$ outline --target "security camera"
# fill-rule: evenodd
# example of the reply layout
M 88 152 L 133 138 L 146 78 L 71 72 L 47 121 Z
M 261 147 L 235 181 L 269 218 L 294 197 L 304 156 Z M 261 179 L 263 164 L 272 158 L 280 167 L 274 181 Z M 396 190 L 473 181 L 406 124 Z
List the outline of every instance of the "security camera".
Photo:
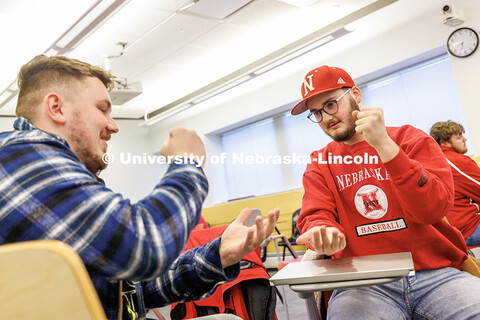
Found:
M 447 4 L 442 7 L 442 11 L 444 18 L 444 24 L 452 27 L 460 24 L 464 22 L 463 14 L 463 10 L 456 10 L 452 4 Z

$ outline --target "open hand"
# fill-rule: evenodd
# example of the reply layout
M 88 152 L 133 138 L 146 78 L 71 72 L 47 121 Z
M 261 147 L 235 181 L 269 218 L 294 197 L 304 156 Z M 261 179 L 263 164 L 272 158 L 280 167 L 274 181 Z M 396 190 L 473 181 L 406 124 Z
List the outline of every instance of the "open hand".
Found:
M 251 210 L 246 207 L 239 215 L 226 229 L 222 235 L 219 252 L 223 268 L 225 268 L 238 262 L 249 253 L 258 247 L 272 232 L 278 219 L 280 210 L 278 208 L 269 212 L 268 214 L 268 218 L 264 220 L 261 216 L 257 216 L 255 220 L 255 225 L 249 227 L 244 225 L 245 223 L 251 215 Z

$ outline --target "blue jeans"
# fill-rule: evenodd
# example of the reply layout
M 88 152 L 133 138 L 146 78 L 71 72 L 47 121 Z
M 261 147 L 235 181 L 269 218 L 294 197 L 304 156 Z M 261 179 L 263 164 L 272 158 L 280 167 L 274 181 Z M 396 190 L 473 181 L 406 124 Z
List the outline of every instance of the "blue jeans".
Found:
M 357 320 L 361 319 L 370 320 L 382 319 L 387 320 L 408 319 L 449 320 L 480 319 L 480 279 L 469 274 L 453 268 L 443 268 L 432 270 L 417 271 L 415 275 L 405 277 L 395 282 L 374 286 L 335 290 L 329 302 L 328 311 L 328 319 Z
M 467 247 L 468 246 L 475 246 L 480 245 L 480 223 L 479 223 L 476 228 L 474 232 L 468 237 L 465 239 Z

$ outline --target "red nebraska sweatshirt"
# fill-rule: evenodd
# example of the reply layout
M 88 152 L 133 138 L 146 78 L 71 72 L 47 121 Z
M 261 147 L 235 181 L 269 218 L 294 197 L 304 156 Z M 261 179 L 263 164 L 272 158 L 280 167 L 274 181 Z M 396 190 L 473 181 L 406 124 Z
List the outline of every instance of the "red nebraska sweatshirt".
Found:
M 448 222 L 460 230 L 465 238 L 471 235 L 480 222 L 480 167 L 469 157 L 459 153 L 449 147 L 441 146 L 441 148 L 448 161 L 452 170 L 455 192 L 454 201 L 454 205 L 447 215 Z
M 313 227 L 323 225 L 335 227 L 345 234 L 347 243 L 345 249 L 333 255 L 335 258 L 411 251 L 416 271 L 446 267 L 460 268 L 467 257 L 465 242 L 460 232 L 442 219 L 452 207 L 454 191 L 451 170 L 437 143 L 428 135 L 422 131 L 411 126 L 401 127 L 387 127 L 387 132 L 400 148 L 400 152 L 390 161 L 382 163 L 375 149 L 363 141 L 350 146 L 334 141 L 321 150 L 311 153 L 311 163 L 307 165 L 303 180 L 305 192 L 302 204 L 302 211 L 298 221 L 299 228 L 303 233 Z M 374 163 L 376 155 L 379 163 Z

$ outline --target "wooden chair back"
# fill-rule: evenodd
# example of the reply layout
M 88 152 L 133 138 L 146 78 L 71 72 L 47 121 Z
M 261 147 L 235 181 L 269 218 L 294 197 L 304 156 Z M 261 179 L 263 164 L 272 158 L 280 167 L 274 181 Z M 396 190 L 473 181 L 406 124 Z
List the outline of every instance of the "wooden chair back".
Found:
M 67 245 L 59 241 L 53 240 L 39 240 L 0 245 L 0 310 L 2 319 L 43 320 L 61 319 L 82 320 L 106 320 L 105 314 L 95 289 L 84 265 L 77 253 Z

